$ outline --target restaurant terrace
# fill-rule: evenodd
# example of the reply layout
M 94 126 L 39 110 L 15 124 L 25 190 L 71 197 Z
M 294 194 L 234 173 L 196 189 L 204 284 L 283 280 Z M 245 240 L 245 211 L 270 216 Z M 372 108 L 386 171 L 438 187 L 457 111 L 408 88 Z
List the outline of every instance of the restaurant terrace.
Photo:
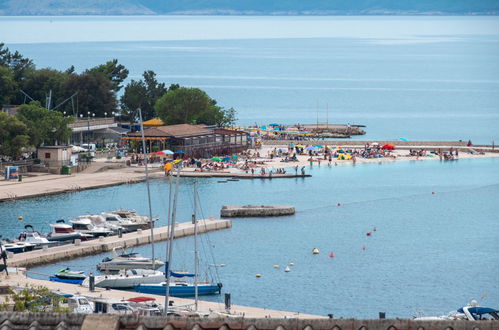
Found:
M 241 152 L 247 149 L 248 145 L 248 135 L 246 132 L 219 128 L 210 128 L 203 125 L 177 124 L 179 125 L 157 126 L 144 129 L 144 136 L 146 144 L 146 152 L 150 153 L 167 149 L 172 151 L 177 154 L 181 154 L 187 157 L 200 157 L 209 158 L 215 155 L 228 155 Z M 135 152 L 140 153 L 142 136 L 140 132 L 134 132 L 121 139 L 128 141 Z

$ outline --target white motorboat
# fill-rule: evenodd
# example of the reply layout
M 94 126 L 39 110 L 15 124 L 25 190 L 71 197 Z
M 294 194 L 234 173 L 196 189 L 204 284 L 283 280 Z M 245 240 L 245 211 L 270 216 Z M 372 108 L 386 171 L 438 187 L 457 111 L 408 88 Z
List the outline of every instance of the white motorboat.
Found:
M 107 275 L 95 276 L 95 286 L 97 287 L 119 289 L 132 288 L 137 285 L 142 284 L 147 284 L 160 283 L 165 280 L 165 274 L 160 271 L 149 269 L 132 269 L 128 270 L 122 270 L 119 274 L 113 275 Z M 87 278 L 83 281 L 82 285 L 88 287 L 89 285 L 89 278 Z
M 146 216 L 141 216 L 136 214 L 138 213 L 134 210 L 130 210 L 121 209 L 110 212 L 113 214 L 118 214 L 122 219 L 132 221 L 132 222 L 140 224 L 140 229 L 149 229 L 151 225 L 149 218 Z M 158 218 L 152 218 L 153 223 L 154 222 L 158 220 L 160 219 Z
M 135 231 L 141 227 L 141 224 L 125 219 L 124 219 L 118 215 L 113 213 L 108 213 L 103 212 L 101 215 L 105 220 L 107 222 L 124 228 L 125 232 L 131 232 Z
M 3 248 L 6 252 L 19 253 L 30 251 L 34 249 L 36 245 L 31 243 L 23 242 L 12 242 L 14 243 L 3 242 L 1 244 Z
M 125 253 L 124 248 L 122 254 L 118 255 L 115 248 L 113 248 L 112 253 L 112 258 L 107 258 L 103 259 L 101 263 L 97 265 L 97 269 L 101 271 L 118 271 L 124 269 L 158 269 L 166 264 L 160 260 L 156 259 L 154 260 L 150 258 L 144 257 L 137 253 Z
M 64 241 L 73 241 L 77 239 L 85 240 L 92 237 L 92 235 L 83 234 L 75 231 L 70 225 L 64 223 L 64 220 L 58 220 L 56 224 L 50 224 L 52 232 L 46 236 L 49 241 L 55 241 L 59 242 Z
M 29 225 L 26 225 L 25 228 L 26 230 L 19 235 L 18 239 L 19 241 L 28 243 L 35 244 L 35 248 L 40 248 L 44 246 L 45 245 L 49 245 L 54 244 L 54 242 L 50 242 L 46 237 L 42 236 L 39 232 L 35 231 L 34 232 L 33 226 Z M 27 229 L 31 228 L 31 230 Z
M 101 226 L 97 226 L 92 223 L 92 221 L 88 218 L 81 217 L 70 221 L 74 230 L 81 233 L 86 234 L 92 235 L 93 237 L 108 236 L 113 234 L 113 230 Z
M 450 320 L 465 320 L 469 321 L 486 320 L 499 320 L 499 310 L 492 308 L 485 307 L 479 306 L 476 300 L 472 300 L 469 305 L 463 307 L 446 315 L 438 316 L 431 316 L 427 317 L 423 316 L 419 317 L 415 317 L 414 320 L 423 321 Z
M 112 222 L 107 222 L 105 218 L 101 215 L 82 215 L 84 216 L 80 216 L 76 219 L 90 219 L 92 223 L 96 226 L 101 227 L 103 227 L 110 230 L 115 234 L 117 234 L 121 228 L 122 232 L 126 232 L 124 228 L 116 224 L 110 223 Z

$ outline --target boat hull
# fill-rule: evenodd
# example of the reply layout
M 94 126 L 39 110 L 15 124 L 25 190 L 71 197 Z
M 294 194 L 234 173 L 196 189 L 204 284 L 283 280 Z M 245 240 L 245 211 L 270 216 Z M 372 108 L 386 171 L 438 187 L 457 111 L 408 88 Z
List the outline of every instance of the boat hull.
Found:
M 129 289 L 142 284 L 154 284 L 163 282 L 165 279 L 164 273 L 159 275 L 145 276 L 122 276 L 118 275 L 98 276 L 95 279 L 95 287 L 118 289 Z M 88 286 L 88 280 L 81 284 L 84 286 Z
M 50 281 L 63 283 L 74 284 L 82 284 L 83 280 L 84 279 L 65 279 L 54 276 L 50 276 L 49 279 Z
M 169 295 L 176 297 L 191 297 L 195 295 L 195 286 L 191 285 L 185 286 L 176 286 L 174 285 L 169 287 Z M 166 287 L 162 285 L 140 285 L 133 287 L 135 291 L 140 293 L 160 295 L 166 295 Z M 198 285 L 198 295 L 212 295 L 221 293 L 221 286 L 217 285 Z

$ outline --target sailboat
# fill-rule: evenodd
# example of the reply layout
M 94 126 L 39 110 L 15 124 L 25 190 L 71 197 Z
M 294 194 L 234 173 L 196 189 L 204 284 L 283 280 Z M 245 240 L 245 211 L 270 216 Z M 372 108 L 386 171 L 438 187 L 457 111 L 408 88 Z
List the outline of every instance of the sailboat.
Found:
M 169 236 L 168 245 L 169 258 L 165 265 L 167 277 L 166 281 L 155 284 L 142 284 L 134 287 L 134 290 L 141 293 L 181 297 L 195 296 L 197 305 L 197 295 L 206 295 L 219 294 L 221 293 L 222 283 L 204 282 L 198 282 L 198 267 L 199 263 L 197 242 L 198 222 L 196 218 L 196 209 L 197 189 L 196 182 L 194 185 L 194 210 L 192 220 L 194 227 L 195 261 L 195 273 L 177 272 L 169 271 L 169 265 L 171 265 L 171 252 L 174 235 L 172 229 Z M 174 209 L 170 225 L 173 229 L 175 225 L 175 218 L 176 204 L 178 192 L 178 175 L 177 178 L 177 185 L 175 194 Z M 195 279 L 191 283 L 190 279 Z

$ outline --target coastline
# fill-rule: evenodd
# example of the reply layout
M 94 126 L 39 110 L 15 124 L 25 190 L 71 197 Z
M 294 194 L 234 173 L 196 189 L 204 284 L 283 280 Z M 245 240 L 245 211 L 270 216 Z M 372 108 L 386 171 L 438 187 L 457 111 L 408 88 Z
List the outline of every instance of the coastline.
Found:
M 0 202 L 5 202 L 51 195 L 67 193 L 75 193 L 83 190 L 96 189 L 119 185 L 145 182 L 145 167 L 133 166 L 109 170 L 101 172 L 87 173 L 83 172 L 78 174 L 66 175 L 31 173 L 29 177 L 24 177 L 22 182 L 10 180 L 0 180 Z M 181 172 L 181 177 L 214 177 L 232 179 L 280 179 L 301 177 L 305 178 L 310 176 L 308 169 L 312 166 L 328 166 L 328 160 L 322 156 L 297 155 L 297 161 L 289 162 L 283 162 L 283 157 L 275 157 L 271 159 L 270 154 L 273 149 L 286 149 L 288 145 L 264 145 L 259 149 L 250 151 L 253 154 L 260 153 L 260 158 L 249 158 L 257 164 L 252 175 L 250 171 L 244 171 L 235 167 L 217 171 L 206 171 L 200 172 L 192 167 L 186 167 Z M 438 156 L 425 156 L 419 157 L 409 156 L 409 150 L 396 148 L 396 150 L 390 152 L 390 156 L 382 158 L 356 158 L 356 160 L 340 160 L 333 158 L 330 166 L 348 165 L 405 161 L 416 161 L 439 160 Z M 476 152 L 482 150 L 488 150 L 487 148 L 473 147 L 459 147 L 460 153 L 456 159 L 470 159 L 499 157 L 499 152 Z M 155 179 L 165 177 L 161 164 L 150 164 L 150 178 Z M 452 146 L 436 146 L 430 147 L 424 146 L 428 149 L 440 148 L 448 151 Z M 287 172 L 283 174 L 275 173 L 279 169 L 283 169 Z M 104 159 L 95 161 L 97 163 L 109 163 Z M 266 171 L 265 175 L 260 174 L 262 169 Z M 300 174 L 303 167 L 304 174 Z M 359 149 L 358 145 L 352 147 Z M 348 141 L 344 141 L 346 145 Z

